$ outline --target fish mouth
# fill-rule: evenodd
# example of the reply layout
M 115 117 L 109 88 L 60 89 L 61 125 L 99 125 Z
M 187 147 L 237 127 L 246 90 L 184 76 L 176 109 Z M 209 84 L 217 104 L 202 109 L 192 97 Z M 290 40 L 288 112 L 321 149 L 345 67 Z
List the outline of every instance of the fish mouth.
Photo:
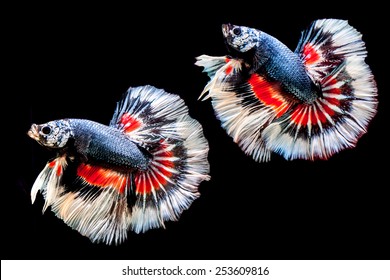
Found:
M 31 128 L 28 130 L 27 135 L 33 139 L 37 141 L 39 141 L 40 137 L 39 138 L 38 125 L 34 124 L 32 124 Z
M 222 32 L 225 38 L 226 37 L 228 36 L 230 31 L 232 28 L 232 24 L 228 23 L 229 24 L 222 24 Z

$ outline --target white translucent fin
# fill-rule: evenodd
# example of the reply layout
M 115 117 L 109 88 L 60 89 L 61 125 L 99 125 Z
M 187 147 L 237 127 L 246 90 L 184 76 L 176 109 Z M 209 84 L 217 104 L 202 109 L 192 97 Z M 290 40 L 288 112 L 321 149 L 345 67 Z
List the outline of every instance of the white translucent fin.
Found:
M 251 155 L 256 161 L 262 162 L 269 161 L 271 152 L 266 147 L 262 138 L 260 128 L 270 122 L 276 115 L 273 110 L 259 103 L 250 103 L 243 101 L 254 93 L 245 90 L 238 95 L 237 89 L 245 89 L 245 85 L 238 84 L 235 77 L 240 75 L 242 69 L 243 61 L 235 59 L 228 59 L 225 64 L 221 66 L 218 70 L 214 69 L 213 75 L 202 93 L 208 92 L 208 97 L 212 97 L 212 103 L 217 118 L 221 121 L 221 125 L 226 131 L 247 155 Z M 220 61 L 221 57 L 200 56 L 200 61 L 197 65 L 202 66 L 207 65 L 212 61 Z
M 202 55 L 197 57 L 196 65 L 204 68 L 202 72 L 206 72 L 210 78 L 209 82 L 205 86 L 198 99 L 204 101 L 211 97 L 214 92 L 215 94 L 215 89 L 221 86 L 224 81 L 225 76 L 229 74 L 233 74 L 236 72 L 241 70 L 241 61 L 233 59 L 228 58 L 227 56 L 215 57 L 206 55 Z
M 42 170 L 36 179 L 31 190 L 31 200 L 33 204 L 35 201 L 37 192 L 39 191 L 44 195 L 45 201 L 43 208 L 43 212 L 50 206 L 52 205 L 62 191 L 61 182 L 63 175 L 67 165 L 66 157 L 59 157 L 46 164 L 45 168 Z
M 52 207 L 52 211 L 67 224 L 72 228 L 76 230 L 81 234 L 87 237 L 93 242 L 98 243 L 115 244 L 119 244 L 126 240 L 131 216 L 127 203 L 126 194 L 121 194 L 113 187 L 106 187 L 98 193 L 91 192 L 90 194 L 77 192 L 66 192 L 56 200 Z

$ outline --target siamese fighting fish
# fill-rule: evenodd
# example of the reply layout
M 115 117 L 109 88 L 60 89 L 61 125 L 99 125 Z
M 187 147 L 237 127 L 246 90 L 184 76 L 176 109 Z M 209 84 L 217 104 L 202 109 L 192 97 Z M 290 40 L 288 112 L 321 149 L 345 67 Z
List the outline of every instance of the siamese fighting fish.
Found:
M 221 56 L 199 55 L 196 59 L 195 65 L 202 67 L 210 78 L 199 98 L 203 100 L 210 98 L 216 116 L 227 133 L 244 152 L 258 162 L 268 162 L 274 152 L 287 160 L 325 160 L 345 149 L 355 147 L 360 137 L 365 134 L 371 121 L 376 114 L 378 102 L 376 82 L 370 68 L 365 61 L 367 53 L 361 34 L 345 20 L 333 19 L 321 19 L 313 21 L 303 33 L 294 52 L 276 38 L 258 29 L 230 24 L 222 24 L 222 32 L 229 55 Z
M 188 107 L 178 95 L 148 85 L 137 87 L 130 87 L 116 106 L 116 110 L 108 126 L 91 120 L 73 118 L 53 120 L 43 124 L 33 124 L 28 132 L 29 136 L 43 146 L 56 152 L 56 156 L 48 162 L 37 178 L 31 190 L 31 198 L 33 204 L 39 191 L 44 197 L 43 211 L 49 208 L 69 226 L 95 243 L 119 244 L 125 241 L 130 230 L 140 234 L 154 228 L 163 228 L 166 221 L 177 221 L 184 210 L 188 209 L 195 199 L 200 196 L 198 186 L 202 181 L 210 179 L 208 157 L 209 146 L 200 123 L 189 115 Z

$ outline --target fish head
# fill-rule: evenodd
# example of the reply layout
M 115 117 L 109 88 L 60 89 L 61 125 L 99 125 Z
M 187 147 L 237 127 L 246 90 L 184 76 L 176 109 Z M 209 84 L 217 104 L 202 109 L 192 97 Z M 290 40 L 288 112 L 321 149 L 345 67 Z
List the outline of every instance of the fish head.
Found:
M 239 52 L 246 52 L 252 49 L 257 46 L 259 41 L 260 31 L 255 29 L 243 26 L 234 25 L 230 24 L 222 24 L 222 32 L 226 42 L 228 46 Z
M 51 148 L 60 148 L 64 147 L 72 136 L 72 131 L 70 126 L 69 121 L 64 119 L 65 120 L 58 120 L 52 121 L 42 124 L 32 124 L 30 128 L 27 133 L 29 137 L 30 137 L 36 141 L 41 145 Z

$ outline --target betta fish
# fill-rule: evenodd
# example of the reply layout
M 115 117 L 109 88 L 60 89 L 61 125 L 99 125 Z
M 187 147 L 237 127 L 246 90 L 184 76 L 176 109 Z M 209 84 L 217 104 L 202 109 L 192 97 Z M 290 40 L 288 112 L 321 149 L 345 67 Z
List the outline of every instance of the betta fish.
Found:
M 177 221 L 184 210 L 188 209 L 195 199 L 200 196 L 198 186 L 202 181 L 210 179 L 208 157 L 209 146 L 200 123 L 189 115 L 188 107 L 178 95 L 149 86 L 131 87 L 117 104 L 114 114 L 108 126 L 91 120 L 70 118 L 54 120 L 40 125 L 33 124 L 28 132 L 29 136 L 43 146 L 57 152 L 55 158 L 49 161 L 38 176 L 31 190 L 31 198 L 33 204 L 39 191 L 44 198 L 43 212 L 50 206 L 52 212 L 69 226 L 96 243 L 119 244 L 125 241 L 129 230 L 140 233 L 156 228 L 163 228 L 166 221 Z
M 362 40 L 362 35 L 345 20 L 333 19 L 314 20 L 303 33 L 294 52 L 277 39 L 263 31 L 249 27 L 226 24 L 222 24 L 222 32 L 229 54 L 224 56 L 213 56 L 203 55 L 196 57 L 195 65 L 202 67 L 210 79 L 199 98 L 203 100 L 211 98 L 215 114 L 230 137 L 248 155 L 258 162 L 266 162 L 271 160 L 271 154 L 275 153 L 288 160 L 300 159 L 307 160 L 329 159 L 333 155 L 345 149 L 355 147 L 360 137 L 366 133 L 369 124 L 377 112 L 377 86 L 372 72 L 365 61 L 367 54 L 365 44 Z

